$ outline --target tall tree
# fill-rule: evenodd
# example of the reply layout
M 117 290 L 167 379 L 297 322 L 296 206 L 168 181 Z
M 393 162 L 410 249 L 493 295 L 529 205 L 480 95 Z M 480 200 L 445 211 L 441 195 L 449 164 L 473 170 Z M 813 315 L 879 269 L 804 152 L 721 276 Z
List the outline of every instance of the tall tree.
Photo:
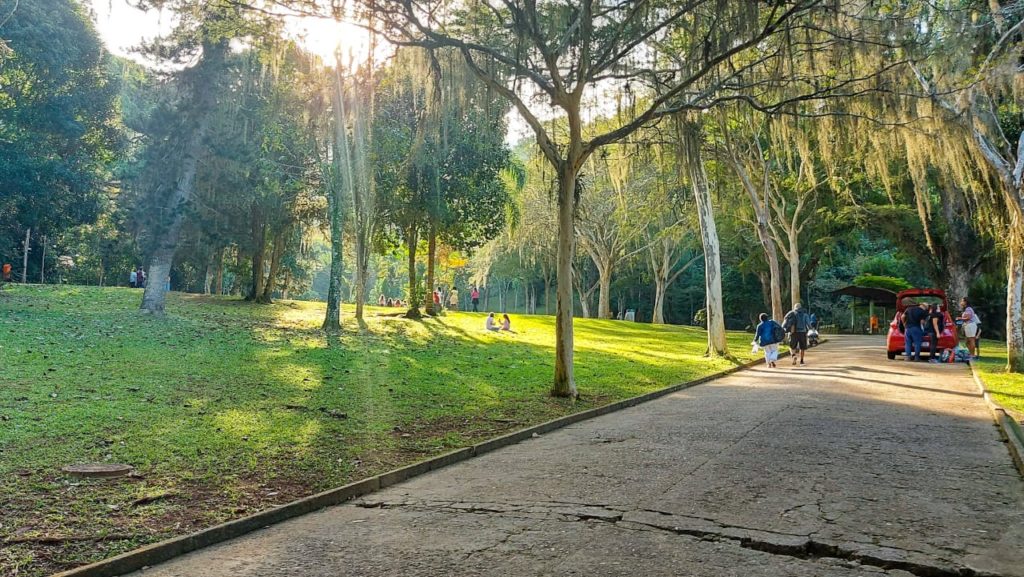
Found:
M 56 0 L 50 3 L 28 2 L 2 2 L 0 32 L 4 40 L 0 50 L 0 160 L 0 258 L 9 263 L 29 230 L 30 243 L 44 235 L 56 236 L 73 225 L 94 222 L 101 210 L 114 164 L 126 141 L 116 118 L 115 100 L 119 89 L 118 78 L 110 73 L 109 59 L 83 5 L 73 0 Z
M 572 299 L 573 221 L 579 194 L 578 174 L 588 158 L 601 147 L 623 139 L 644 126 L 681 111 L 706 109 L 718 102 L 744 96 L 745 86 L 731 82 L 748 69 L 782 57 L 783 51 L 772 50 L 773 40 L 793 33 L 800 19 L 823 4 L 820 0 L 792 0 L 780 2 L 723 2 L 716 0 L 692 0 L 682 3 L 659 2 L 655 4 L 564 0 L 543 3 L 513 0 L 500 4 L 480 3 L 463 10 L 442 1 L 378 0 L 368 3 L 388 26 L 388 34 L 400 41 L 431 47 L 447 46 L 458 50 L 472 70 L 495 91 L 511 102 L 533 131 L 540 149 L 557 174 L 559 229 L 557 269 L 558 285 L 555 374 L 552 395 L 572 397 L 578 395 L 573 374 Z M 609 81 L 634 90 L 657 84 L 658 94 L 639 102 L 629 118 L 599 134 L 585 134 L 584 100 Z M 568 129 L 563 136 L 550 131 L 541 119 L 553 109 L 564 117 Z M 550 108 L 531 96 L 542 93 Z M 709 328 L 716 332 L 721 326 L 717 319 Z M 724 343 L 724 334 L 714 336 L 712 341 Z

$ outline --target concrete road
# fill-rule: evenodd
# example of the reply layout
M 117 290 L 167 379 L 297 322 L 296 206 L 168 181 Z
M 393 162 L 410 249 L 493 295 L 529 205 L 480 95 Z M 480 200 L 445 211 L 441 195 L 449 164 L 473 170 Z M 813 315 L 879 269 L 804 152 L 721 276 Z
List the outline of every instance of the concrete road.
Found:
M 807 367 L 755 368 L 624 411 L 583 423 L 426 475 L 357 501 L 299 518 L 141 572 L 148 576 L 478 576 L 759 575 L 835 577 L 872 574 L 937 576 L 972 575 L 1024 576 L 1024 486 L 965 367 L 887 361 L 880 338 L 839 338 L 808 353 Z

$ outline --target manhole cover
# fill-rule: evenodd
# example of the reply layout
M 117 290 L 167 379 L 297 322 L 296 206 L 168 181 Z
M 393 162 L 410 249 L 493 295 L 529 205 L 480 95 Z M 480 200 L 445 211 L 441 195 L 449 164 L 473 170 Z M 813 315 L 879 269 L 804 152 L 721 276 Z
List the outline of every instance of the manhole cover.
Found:
M 62 471 L 67 474 L 77 477 L 88 478 L 106 478 L 123 476 L 127 475 L 132 471 L 132 467 L 128 465 L 112 463 L 103 463 L 101 464 L 85 464 L 71 465 L 63 467 Z

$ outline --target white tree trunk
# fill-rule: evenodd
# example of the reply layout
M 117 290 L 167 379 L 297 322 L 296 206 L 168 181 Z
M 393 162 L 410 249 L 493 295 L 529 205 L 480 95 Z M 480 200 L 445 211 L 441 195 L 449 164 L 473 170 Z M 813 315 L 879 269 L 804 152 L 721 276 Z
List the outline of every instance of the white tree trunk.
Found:
M 1024 319 L 1022 319 L 1022 306 L 1024 306 L 1024 260 L 1024 250 L 1022 250 L 1022 244 L 1019 240 L 1010 242 L 1008 258 L 1007 275 L 1008 273 L 1007 292 L 1006 325 L 1008 364 L 1006 370 L 1014 372 L 1024 372 Z
M 790 278 L 790 288 L 791 308 L 801 301 L 800 259 L 798 241 L 798 234 L 791 230 L 789 233 L 789 245 L 788 258 Z
M 721 280 L 720 244 L 714 217 L 709 185 L 703 163 L 701 149 L 703 136 L 701 125 L 687 121 L 683 138 L 684 156 L 690 176 L 692 188 L 698 210 L 698 216 L 705 260 L 706 305 L 708 338 L 708 353 L 712 355 L 726 355 L 728 351 L 725 329 Z
M 665 298 L 667 290 L 667 283 L 665 278 L 660 274 L 656 274 L 655 283 L 655 295 L 653 307 L 653 311 L 652 324 L 665 324 L 664 311 Z

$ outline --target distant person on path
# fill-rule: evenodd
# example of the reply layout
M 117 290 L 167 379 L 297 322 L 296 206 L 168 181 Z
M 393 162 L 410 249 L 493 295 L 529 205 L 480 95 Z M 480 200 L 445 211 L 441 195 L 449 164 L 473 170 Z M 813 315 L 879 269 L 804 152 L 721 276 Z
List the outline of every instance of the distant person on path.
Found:
M 472 308 L 473 312 L 478 312 L 479 296 L 479 292 L 478 288 L 474 285 L 471 291 L 471 298 Z
M 493 311 L 487 317 L 485 322 L 485 326 L 486 330 L 491 331 L 498 331 L 499 329 L 496 323 Z
M 129 283 L 131 288 L 137 288 L 138 284 L 138 274 L 137 269 L 132 269 L 129 275 Z
M 968 299 L 965 297 L 961 299 L 960 304 L 962 311 L 960 318 L 963 322 L 963 328 L 967 341 L 967 345 L 970 356 L 972 360 L 977 359 L 977 340 L 979 332 L 979 326 L 980 322 L 978 316 L 969 304 Z
M 941 310 L 941 305 L 933 304 L 928 306 L 929 313 L 926 322 L 926 332 L 929 336 L 930 346 L 929 362 L 934 363 L 940 362 L 937 355 L 937 350 L 939 339 L 943 332 L 945 324 L 944 316 Z
M 877 334 L 879 327 L 879 318 L 877 314 L 870 315 L 869 324 L 870 334 Z
M 457 288 L 453 286 L 449 295 L 449 309 L 453 311 L 458 311 L 459 305 L 459 296 Z
M 502 331 L 512 332 L 510 324 L 510 318 L 507 314 L 503 314 L 500 329 Z
M 921 302 L 919 305 L 910 307 L 904 312 L 903 319 L 905 327 L 905 357 L 907 361 L 921 362 L 921 351 L 925 329 L 925 324 L 929 316 L 926 303 Z
M 755 342 L 763 349 L 766 365 L 774 369 L 777 365 L 779 344 L 784 340 L 784 331 L 783 327 L 766 313 L 762 313 L 758 316 L 760 321 L 755 330 Z
M 812 329 L 817 330 L 818 320 L 815 313 L 811 312 L 809 315 L 809 329 Z
M 804 311 L 801 303 L 796 303 L 791 311 L 785 315 L 782 325 L 785 331 L 789 332 L 791 353 L 793 360 L 792 364 L 796 365 L 798 361 L 800 365 L 805 365 L 805 352 L 808 347 L 807 333 L 810 328 L 810 316 Z

